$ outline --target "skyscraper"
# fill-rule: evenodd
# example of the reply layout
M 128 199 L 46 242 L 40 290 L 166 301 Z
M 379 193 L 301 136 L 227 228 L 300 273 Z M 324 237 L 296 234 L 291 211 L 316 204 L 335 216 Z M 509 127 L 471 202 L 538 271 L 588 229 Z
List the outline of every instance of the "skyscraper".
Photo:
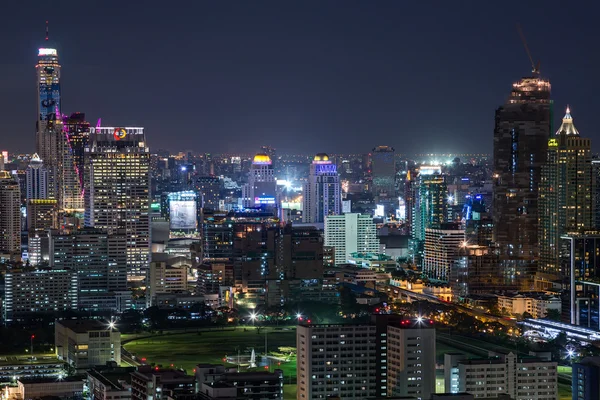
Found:
M 339 215 L 341 212 L 341 189 L 337 166 L 330 161 L 328 155 L 323 153 L 319 153 L 314 158 L 310 168 L 308 182 L 304 184 L 303 197 L 303 222 L 308 223 L 323 223 L 327 215 Z
M 8 171 L 0 171 L 0 254 L 5 255 L 11 258 L 19 258 L 21 247 L 21 215 L 20 208 L 21 204 L 20 197 L 20 187 L 18 183 Z
M 423 165 L 419 168 L 417 178 L 411 182 L 413 191 L 412 197 L 413 209 L 411 213 L 413 219 L 411 223 L 412 235 L 413 239 L 421 241 L 425 241 L 425 228 L 439 228 L 441 224 L 446 221 L 447 198 L 448 194 L 446 183 L 440 167 Z
M 62 122 L 60 121 L 61 103 L 61 91 L 60 87 L 61 69 L 59 62 L 57 50 L 52 48 L 40 48 L 38 52 L 38 62 L 36 68 L 38 90 L 37 99 L 38 118 L 36 124 L 36 152 L 45 163 L 48 173 L 48 197 L 54 198 L 58 197 L 57 191 L 59 186 L 59 178 L 61 159 Z
M 201 176 L 196 179 L 196 190 L 198 194 L 200 202 L 200 207 L 204 209 L 218 210 L 219 206 L 220 194 L 223 184 L 220 178 L 213 176 Z
M 89 142 L 85 149 L 87 159 L 85 175 L 85 226 L 106 230 L 111 233 L 124 228 L 127 238 L 127 278 L 143 277 L 149 264 L 150 238 L 149 214 L 150 210 L 150 181 L 149 176 L 150 154 L 145 140 L 144 129 L 140 127 L 99 127 L 91 129 Z
M 259 153 L 254 156 L 250 171 L 248 178 L 248 183 L 242 187 L 243 207 L 257 207 L 261 206 L 272 207 L 276 207 L 276 182 L 271 157 L 263 153 Z
M 324 245 L 333 247 L 335 256 L 335 265 L 347 263 L 351 253 L 359 252 L 362 253 L 379 253 L 379 240 L 377 236 L 377 228 L 371 216 L 355 213 L 347 213 L 343 215 L 331 216 L 326 216 L 324 229 L 325 241 Z
M 27 186 L 26 196 L 27 200 L 36 199 L 48 199 L 48 173 L 42 161 L 36 152 L 32 157 L 26 172 L 26 188 Z
M 551 130 L 551 116 L 550 83 L 534 72 L 534 76 L 524 78 L 513 84 L 512 90 L 507 102 L 496 110 L 494 136 L 494 240 L 502 257 L 504 267 L 512 270 L 511 274 L 525 286 L 530 287 L 539 255 L 538 238 L 538 186 L 541 179 L 541 169 L 546 160 L 548 142 Z
M 594 228 L 594 222 L 593 208 L 595 179 L 592 179 L 591 156 L 591 140 L 582 138 L 573 123 L 569 108 L 567 108 L 562 124 L 553 137 L 548 140 L 547 161 L 542 168 L 541 182 L 539 186 L 539 233 L 540 259 L 538 271 L 538 285 L 549 285 L 550 281 L 561 277 L 559 258 L 559 242 L 561 235 L 570 232 L 580 232 Z
M 371 159 L 372 167 L 372 185 L 373 189 L 372 192 L 374 196 L 378 196 L 390 198 L 395 197 L 395 178 L 396 172 L 394 154 L 395 156 L 395 149 L 389 146 L 378 146 L 373 149 Z
M 84 113 L 74 113 L 69 117 L 65 117 L 62 124 L 63 130 L 63 134 L 61 137 L 61 153 L 62 157 L 61 168 L 60 186 L 62 203 L 60 208 L 68 210 L 84 210 L 84 168 L 85 148 L 88 144 L 90 132 L 90 123 L 86 122 Z

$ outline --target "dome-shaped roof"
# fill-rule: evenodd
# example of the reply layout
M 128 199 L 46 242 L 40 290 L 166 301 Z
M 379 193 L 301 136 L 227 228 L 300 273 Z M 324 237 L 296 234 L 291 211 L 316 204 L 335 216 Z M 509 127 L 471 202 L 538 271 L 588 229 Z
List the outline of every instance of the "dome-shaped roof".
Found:
M 269 155 L 262 153 L 258 153 L 254 156 L 253 163 L 254 164 L 271 164 L 272 162 L 270 157 L 269 156 Z
M 314 161 L 329 161 L 329 156 L 325 153 L 319 153 L 317 154 L 316 154 L 313 160 Z

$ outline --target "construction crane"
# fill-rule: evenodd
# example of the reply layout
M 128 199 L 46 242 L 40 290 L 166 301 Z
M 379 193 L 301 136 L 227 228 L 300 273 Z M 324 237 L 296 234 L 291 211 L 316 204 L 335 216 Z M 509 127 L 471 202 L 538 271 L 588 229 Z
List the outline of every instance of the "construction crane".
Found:
M 532 73 L 535 75 L 539 75 L 539 70 L 540 64 L 539 60 L 536 66 L 532 56 L 530 51 L 526 40 L 521 28 L 520 24 L 517 24 L 516 27 L 521 39 L 527 54 L 530 60 L 532 67 Z

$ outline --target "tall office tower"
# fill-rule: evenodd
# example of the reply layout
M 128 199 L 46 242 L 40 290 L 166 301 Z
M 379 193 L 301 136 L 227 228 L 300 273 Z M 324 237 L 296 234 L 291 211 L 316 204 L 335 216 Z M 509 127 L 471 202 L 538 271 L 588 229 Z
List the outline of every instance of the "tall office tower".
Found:
M 442 223 L 446 222 L 447 199 L 448 195 L 445 179 L 439 166 L 421 166 L 416 179 L 412 182 L 413 192 L 413 205 L 411 229 L 412 229 L 411 235 L 413 239 L 423 242 L 425 239 L 425 228 L 439 228 Z
M 551 117 L 550 82 L 541 78 L 534 70 L 534 76 L 524 78 L 513 84 L 511 94 L 506 103 L 497 109 L 495 114 L 494 147 L 494 240 L 502 257 L 502 267 L 511 271 L 511 275 L 526 288 L 531 288 L 539 255 L 538 236 L 538 186 L 541 179 L 541 167 L 546 161 L 548 140 L 551 132 Z
M 0 171 L 0 254 L 9 256 L 11 258 L 19 258 L 21 249 L 21 215 L 20 208 L 21 204 L 20 197 L 20 188 L 19 184 L 8 171 Z
M 271 158 L 267 154 L 261 153 L 257 153 L 253 159 L 248 178 L 248 183 L 242 187 L 243 207 L 257 207 L 261 206 L 272 207 L 276 207 L 276 182 Z
M 600 229 L 600 159 L 594 158 L 591 163 L 592 174 L 593 186 L 594 184 L 593 201 L 594 206 L 593 213 L 594 229 Z
M 61 94 L 60 83 L 61 67 L 59 63 L 57 50 L 52 48 L 40 48 L 38 52 L 38 61 L 36 65 L 37 85 L 38 85 L 37 104 L 38 115 L 36 125 L 36 152 L 45 163 L 48 173 L 48 198 L 58 198 L 59 176 L 62 161 L 60 152 L 62 137 L 62 124 L 60 120 L 61 106 Z
M 376 328 L 375 324 L 349 325 L 322 325 L 300 324 L 297 328 L 297 364 L 298 378 L 297 399 L 304 400 L 324 399 L 330 396 L 336 395 L 343 399 L 365 399 L 375 397 L 379 386 L 385 386 L 386 377 L 380 377 L 379 372 L 375 369 L 378 357 L 378 350 L 376 334 Z M 380 384 L 379 379 L 385 381 Z
M 426 228 L 426 235 L 424 247 L 424 258 L 423 273 L 431 278 L 442 280 L 449 281 L 452 270 L 458 260 L 460 247 L 465 245 L 465 231 L 461 229 L 459 224 L 453 223 L 441 224 L 440 228 Z
M 149 167 L 150 155 L 142 127 L 98 127 L 91 129 L 89 143 L 85 150 L 87 158 L 85 176 L 85 226 L 94 227 L 111 233 L 124 228 L 127 238 L 127 278 L 138 279 L 144 277 L 149 264 L 150 242 L 150 188 Z
M 202 246 L 202 259 L 213 261 L 228 261 L 232 260 L 233 254 L 233 222 L 228 212 L 222 211 L 216 212 L 212 210 L 203 210 L 202 215 L 202 230 L 201 234 Z
M 330 246 L 334 248 L 335 266 L 346 263 L 352 253 L 378 253 L 380 243 L 377 234 L 377 228 L 371 216 L 355 213 L 347 213 L 343 215 L 331 216 L 326 216 L 324 230 L 325 238 L 325 246 Z
M 600 231 L 589 231 L 584 233 L 569 233 L 561 236 L 560 245 L 560 268 L 565 276 L 564 288 L 562 298 L 563 320 L 572 324 L 584 326 L 595 329 L 599 329 L 600 303 L 599 299 L 600 291 L 598 284 L 600 277 Z
M 3 171 L 5 168 L 5 162 L 6 162 L 3 154 L 0 153 L 0 171 Z
M 200 202 L 200 207 L 204 209 L 218 210 L 219 208 L 220 194 L 223 187 L 223 183 L 220 178 L 213 176 L 201 176 L 196 179 L 196 190 L 198 194 Z
M 62 200 L 61 209 L 83 211 L 84 209 L 84 189 L 85 149 L 89 142 L 90 130 L 90 123 L 86 122 L 84 113 L 74 113 L 69 117 L 63 118 L 63 136 L 61 152 L 62 158 L 61 169 L 62 173 L 60 181 L 61 185 L 60 189 L 61 193 L 60 197 Z
M 67 232 L 52 230 L 50 234 L 50 267 L 58 269 L 77 271 L 79 286 L 78 308 L 83 310 L 96 311 L 108 311 L 121 312 L 130 307 L 131 294 L 127 290 L 127 238 L 124 230 L 117 230 L 109 234 L 101 230 L 90 228 L 85 228 L 79 231 Z
M 28 249 L 28 255 L 30 264 L 34 266 L 38 265 L 43 262 L 49 262 L 50 258 L 49 243 L 48 234 L 50 229 L 58 229 L 58 201 L 55 199 L 31 199 L 27 201 L 26 211 L 27 215 Z
M 404 319 L 387 325 L 387 387 L 389 396 L 405 396 L 414 398 L 418 400 L 428 400 L 436 391 L 436 333 L 432 320 L 418 319 Z
M 591 141 L 580 136 L 573 123 L 569 108 L 567 108 L 562 124 L 553 138 L 548 140 L 547 162 L 542 168 L 542 180 L 539 186 L 539 233 L 540 259 L 536 283 L 542 288 L 548 287 L 555 280 L 559 279 L 564 275 L 560 269 L 559 256 L 559 244 L 560 236 L 568 232 L 581 232 L 595 228 L 593 211 L 595 179 L 592 179 L 591 150 Z
M 395 181 L 396 171 L 394 154 L 395 156 L 395 149 L 389 146 L 378 146 L 373 149 L 371 157 L 372 181 L 372 192 L 374 196 L 391 198 L 395 196 Z
M 27 200 L 36 199 L 48 199 L 48 173 L 42 161 L 36 152 L 32 157 L 26 172 L 26 196 Z
M 327 215 L 337 215 L 341 214 L 341 189 L 339 176 L 337 172 L 337 166 L 330 161 L 328 155 L 323 153 L 318 153 L 314 158 L 310 168 L 308 182 L 304 184 L 303 197 L 303 211 L 302 215 L 304 223 L 323 223 Z

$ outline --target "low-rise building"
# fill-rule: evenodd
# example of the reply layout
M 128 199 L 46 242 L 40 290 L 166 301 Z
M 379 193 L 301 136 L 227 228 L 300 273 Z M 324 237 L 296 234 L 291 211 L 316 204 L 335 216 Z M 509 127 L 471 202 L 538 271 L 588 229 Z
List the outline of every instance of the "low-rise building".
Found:
M 21 400 L 30 400 L 37 399 L 49 396 L 72 399 L 82 398 L 83 393 L 84 381 L 83 376 L 74 376 L 72 377 L 64 377 L 60 379 L 52 378 L 21 378 L 17 380 L 18 392 L 18 398 Z
M 14 382 L 19 379 L 23 379 L 34 378 L 38 379 L 45 378 L 57 379 L 65 374 L 66 363 L 54 357 L 37 357 L 33 358 L 30 356 L 8 356 L 4 357 L 0 357 L 0 382 Z
M 379 253 L 364 253 L 352 252 L 348 258 L 347 263 L 355 265 L 364 268 L 368 268 L 380 272 L 388 272 L 395 271 L 397 266 L 397 262 L 389 256 L 385 254 Z
M 561 300 L 559 297 L 549 296 L 542 293 L 522 293 L 524 294 L 504 295 L 498 295 L 498 309 L 503 310 L 508 313 L 516 315 L 517 314 L 529 313 L 535 319 L 547 317 L 546 316 L 549 310 L 555 310 L 560 314 L 562 309 Z
M 149 366 L 143 366 L 131 374 L 131 400 L 165 399 L 169 396 L 175 398 L 175 396 L 192 396 L 195 392 L 195 377 L 187 375 L 181 370 L 153 368 Z
M 206 400 L 255 399 L 283 399 L 283 370 L 276 369 L 274 372 L 263 371 L 253 372 L 234 372 L 224 373 L 217 377 L 216 380 L 204 382 L 200 385 L 199 395 L 200 399 Z
M 108 362 L 113 361 L 120 365 L 121 359 L 121 338 L 120 333 L 114 326 L 107 322 L 96 320 L 64 320 L 55 322 L 55 347 L 58 358 L 67 362 L 78 371 L 84 371 L 98 365 L 104 365 Z
M 131 400 L 131 373 L 135 372 L 135 367 L 98 367 L 87 371 L 87 385 L 91 400 Z

